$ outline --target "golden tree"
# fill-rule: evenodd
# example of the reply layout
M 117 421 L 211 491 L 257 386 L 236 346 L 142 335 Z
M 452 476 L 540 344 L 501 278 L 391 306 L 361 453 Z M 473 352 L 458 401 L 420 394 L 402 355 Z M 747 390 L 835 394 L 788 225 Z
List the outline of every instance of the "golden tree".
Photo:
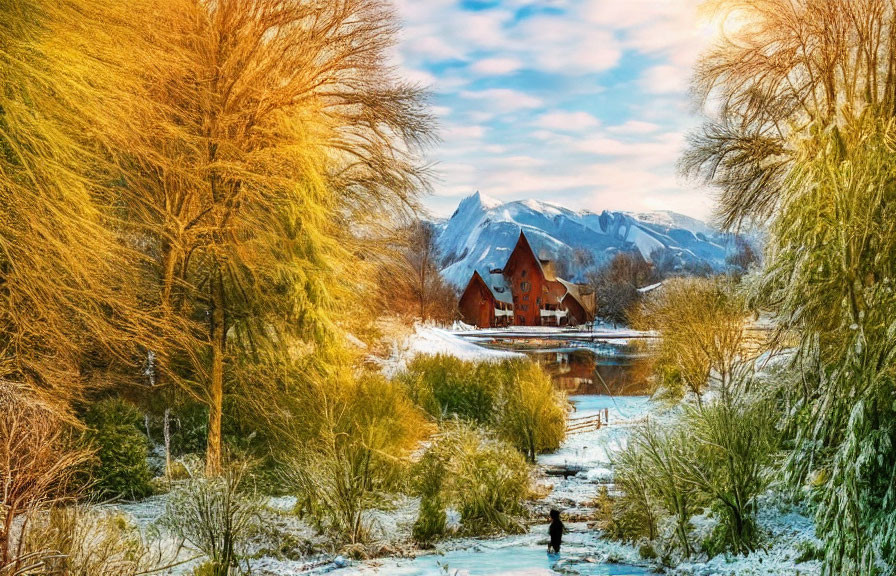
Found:
M 28 385 L 33 392 L 58 402 L 77 396 L 83 385 L 100 381 L 97 375 L 116 362 L 134 362 L 137 343 L 156 330 L 142 331 L 149 319 L 139 314 L 130 282 L 132 256 L 115 236 L 116 201 L 110 125 L 120 114 L 120 90 L 127 90 L 119 68 L 111 65 L 103 49 L 124 38 L 127 21 L 112 2 L 11 0 L 0 4 L 0 210 L 0 378 Z
M 709 3 L 728 19 L 727 33 L 702 60 L 697 71 L 697 92 L 720 112 L 694 136 L 684 165 L 720 189 L 722 219 L 731 226 L 752 218 L 770 224 L 763 268 L 755 281 L 760 304 L 775 313 L 782 327 L 800 336 L 796 354 L 797 379 L 780 390 L 789 401 L 787 423 L 793 448 L 785 470 L 793 487 L 811 486 L 815 494 L 817 528 L 825 543 L 825 574 L 886 574 L 895 563 L 896 487 L 891 480 L 896 432 L 893 419 L 895 302 L 891 285 L 896 263 L 894 259 L 894 113 L 896 109 L 896 7 L 890 0 L 720 0 Z
M 207 472 L 218 473 L 221 465 L 221 424 L 225 383 L 259 374 L 256 366 L 308 362 L 307 371 L 320 371 L 339 347 L 339 308 L 355 298 L 365 281 L 364 253 L 386 213 L 411 210 L 423 182 L 414 151 L 429 138 L 430 123 L 419 89 L 400 83 L 385 62 L 396 28 L 390 9 L 380 0 L 340 0 L 332 2 L 293 0 L 216 1 L 176 0 L 145 12 L 147 52 L 136 59 L 143 70 L 134 130 L 125 144 L 130 153 L 126 187 L 129 222 L 154 261 L 147 289 L 150 307 L 180 331 L 158 355 L 165 373 L 210 407 Z M 259 377 L 240 385 L 265 387 L 267 377 Z
M 896 33 L 893 25 L 896 7 L 888 0 L 707 0 L 703 8 L 724 23 L 721 39 L 698 61 L 694 85 L 696 96 L 714 113 L 700 130 L 691 135 L 689 148 L 682 161 L 684 170 L 719 188 L 719 214 L 726 227 L 734 227 L 751 218 L 762 222 L 773 216 L 787 187 L 787 177 L 799 153 L 796 141 L 814 131 L 841 124 L 851 115 L 870 107 L 891 118 L 896 110 Z
M 747 309 L 744 302 L 723 279 L 675 278 L 667 281 L 644 301 L 635 315 L 634 325 L 644 330 L 657 330 L 660 335 L 657 369 L 662 378 L 661 385 L 675 396 L 689 390 L 700 404 L 702 394 L 711 383 L 711 378 L 716 377 L 722 390 L 728 390 L 738 374 L 738 369 L 746 364 L 748 351 L 746 336 Z

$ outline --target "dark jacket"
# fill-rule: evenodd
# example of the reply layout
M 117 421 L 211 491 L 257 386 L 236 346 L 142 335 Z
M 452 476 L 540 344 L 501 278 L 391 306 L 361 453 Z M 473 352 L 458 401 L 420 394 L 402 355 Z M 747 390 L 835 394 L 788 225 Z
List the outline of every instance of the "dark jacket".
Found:
M 556 519 L 551 522 L 549 529 L 550 541 L 550 546 L 555 552 L 559 552 L 561 544 L 564 527 L 563 523 L 558 519 Z

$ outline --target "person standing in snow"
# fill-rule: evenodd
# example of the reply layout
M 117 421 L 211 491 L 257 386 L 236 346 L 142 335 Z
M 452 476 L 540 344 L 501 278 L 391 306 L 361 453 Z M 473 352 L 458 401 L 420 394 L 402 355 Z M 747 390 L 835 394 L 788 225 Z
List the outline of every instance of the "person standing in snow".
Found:
M 548 546 L 548 553 L 559 554 L 560 550 L 564 526 L 560 518 L 559 510 L 553 509 L 550 512 L 551 523 L 549 528 L 550 542 Z

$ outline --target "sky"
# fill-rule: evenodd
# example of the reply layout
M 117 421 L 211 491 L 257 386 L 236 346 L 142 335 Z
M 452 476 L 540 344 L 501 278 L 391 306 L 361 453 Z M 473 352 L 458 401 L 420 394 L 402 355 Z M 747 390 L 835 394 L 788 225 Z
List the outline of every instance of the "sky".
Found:
M 671 210 L 704 219 L 711 215 L 713 201 L 708 191 L 680 177 L 676 167 L 687 133 L 701 123 L 687 90 L 695 61 L 711 40 L 710 25 L 698 16 L 698 0 L 395 0 L 402 27 L 394 62 L 407 80 L 429 87 L 442 141 L 426 153 L 435 175 L 433 194 L 424 200 L 433 215 L 449 217 L 461 199 L 477 191 L 501 201 L 535 198 L 576 209 L 600 210 Z

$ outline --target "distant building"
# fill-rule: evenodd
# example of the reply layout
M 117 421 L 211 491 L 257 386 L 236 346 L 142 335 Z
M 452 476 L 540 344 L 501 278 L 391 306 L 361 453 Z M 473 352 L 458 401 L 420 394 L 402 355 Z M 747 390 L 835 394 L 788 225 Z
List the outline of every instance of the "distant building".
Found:
M 536 256 L 522 230 L 518 241 L 503 268 L 490 271 L 487 277 L 474 272 L 459 301 L 459 309 L 464 322 L 481 327 L 510 326 L 561 326 L 583 324 L 594 320 L 595 294 L 586 286 L 569 282 L 556 276 L 552 261 L 540 259 Z

